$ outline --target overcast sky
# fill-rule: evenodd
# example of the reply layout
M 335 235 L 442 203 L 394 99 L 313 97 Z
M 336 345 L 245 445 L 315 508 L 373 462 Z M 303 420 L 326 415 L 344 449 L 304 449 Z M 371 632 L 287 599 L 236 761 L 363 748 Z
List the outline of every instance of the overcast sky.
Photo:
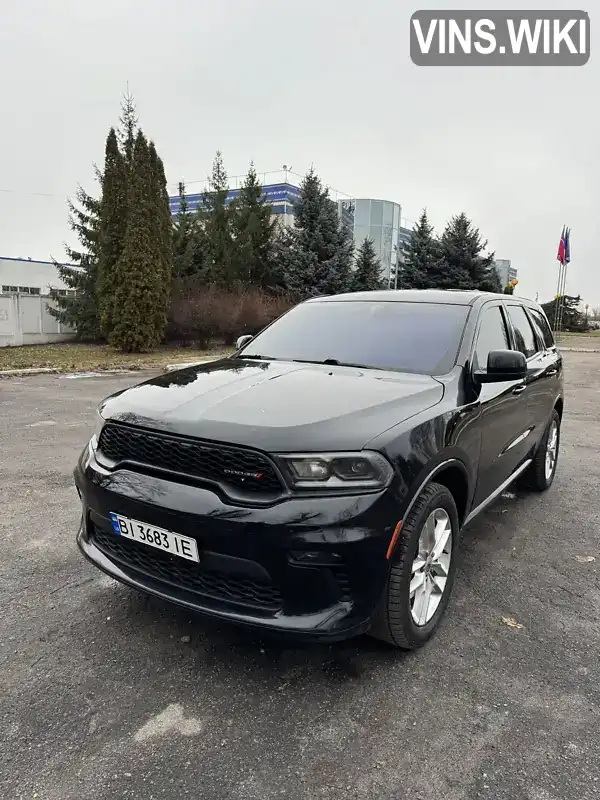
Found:
M 284 162 L 302 174 L 313 164 L 325 183 L 350 195 L 399 201 L 405 217 L 413 221 L 424 206 L 439 229 L 452 214 L 465 210 L 500 258 L 510 258 L 519 271 L 519 293 L 543 301 L 554 296 L 557 276 L 556 250 L 563 222 L 572 227 L 572 258 L 567 289 L 600 306 L 600 158 L 599 61 L 594 55 L 594 24 L 600 17 L 588 2 L 592 32 L 592 56 L 587 66 L 571 68 L 437 68 L 413 66 L 409 54 L 409 19 L 417 8 L 515 8 L 515 1 L 406 3 L 401 0 L 304 0 L 295 4 L 273 0 L 3 0 L 0 33 L 0 68 L 3 104 L 0 129 L 0 255 L 45 259 L 63 256 L 63 242 L 69 238 L 65 200 L 79 184 L 94 190 L 92 163 L 102 161 L 105 135 L 118 118 L 120 98 L 128 81 L 146 134 L 155 140 L 170 182 L 202 180 L 208 172 L 216 149 L 221 148 L 229 175 L 242 174 L 252 158 L 259 173 L 279 169 Z M 574 2 L 538 3 L 528 0 L 526 8 L 581 8 Z

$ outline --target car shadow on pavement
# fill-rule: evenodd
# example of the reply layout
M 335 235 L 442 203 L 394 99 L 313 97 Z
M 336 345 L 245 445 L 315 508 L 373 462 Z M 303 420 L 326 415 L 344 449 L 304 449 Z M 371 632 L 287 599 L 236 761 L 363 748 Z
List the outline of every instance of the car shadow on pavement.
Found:
M 320 673 L 328 683 L 343 683 L 359 679 L 373 667 L 407 658 L 410 654 L 402 653 L 366 635 L 333 644 L 305 642 L 293 637 L 273 632 L 264 632 L 241 625 L 222 623 L 165 603 L 159 599 L 132 591 L 130 602 L 131 615 L 138 618 L 140 626 L 152 628 L 154 635 L 163 639 L 163 646 L 170 647 L 174 643 L 192 650 L 199 669 L 218 669 L 226 666 L 228 670 L 251 671 L 258 676 L 263 671 L 272 677 L 279 674 L 287 685 L 300 679 L 300 672 Z

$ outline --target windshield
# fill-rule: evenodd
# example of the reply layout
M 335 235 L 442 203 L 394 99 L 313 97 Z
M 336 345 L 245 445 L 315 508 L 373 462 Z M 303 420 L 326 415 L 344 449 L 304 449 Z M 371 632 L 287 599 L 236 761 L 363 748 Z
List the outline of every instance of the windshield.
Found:
M 347 302 L 325 301 L 298 305 L 251 341 L 241 352 L 241 357 L 248 357 L 323 363 L 337 363 L 423 374 L 438 375 L 448 373 L 455 364 L 463 330 L 470 308 L 463 305 L 401 302 Z

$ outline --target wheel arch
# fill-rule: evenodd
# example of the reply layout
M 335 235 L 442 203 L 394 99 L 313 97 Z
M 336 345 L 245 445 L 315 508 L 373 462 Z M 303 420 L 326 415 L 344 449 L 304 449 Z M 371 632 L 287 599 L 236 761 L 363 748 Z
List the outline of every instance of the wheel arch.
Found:
M 429 471 L 414 492 L 403 516 L 406 519 L 420 494 L 427 485 L 433 482 L 439 483 L 447 488 L 453 496 L 457 509 L 461 526 L 467 515 L 470 492 L 470 483 L 466 465 L 457 458 L 450 458 L 441 462 Z
M 554 405 L 554 410 L 556 410 L 562 422 L 563 411 L 564 409 L 564 401 L 563 397 L 558 397 Z

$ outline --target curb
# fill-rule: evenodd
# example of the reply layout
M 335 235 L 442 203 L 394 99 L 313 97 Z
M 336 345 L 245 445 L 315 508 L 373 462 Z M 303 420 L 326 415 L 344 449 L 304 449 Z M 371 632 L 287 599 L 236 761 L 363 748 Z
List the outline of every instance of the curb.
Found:
M 565 352 L 588 353 L 600 353 L 600 349 L 596 349 L 574 348 L 562 347 L 558 345 L 559 352 Z
M 69 372 L 65 372 L 57 368 L 21 368 L 19 369 L 4 370 L 0 371 L 0 378 L 5 377 L 14 377 L 43 374 L 57 374 L 66 377 L 72 378 L 77 377 L 101 377 L 107 375 L 122 375 L 135 374 L 144 370 L 119 370 L 119 369 L 82 372 L 73 371 Z
M 0 377 L 8 377 L 25 375 L 48 374 L 56 374 L 60 371 L 55 368 L 19 368 L 21 369 L 0 370 Z

